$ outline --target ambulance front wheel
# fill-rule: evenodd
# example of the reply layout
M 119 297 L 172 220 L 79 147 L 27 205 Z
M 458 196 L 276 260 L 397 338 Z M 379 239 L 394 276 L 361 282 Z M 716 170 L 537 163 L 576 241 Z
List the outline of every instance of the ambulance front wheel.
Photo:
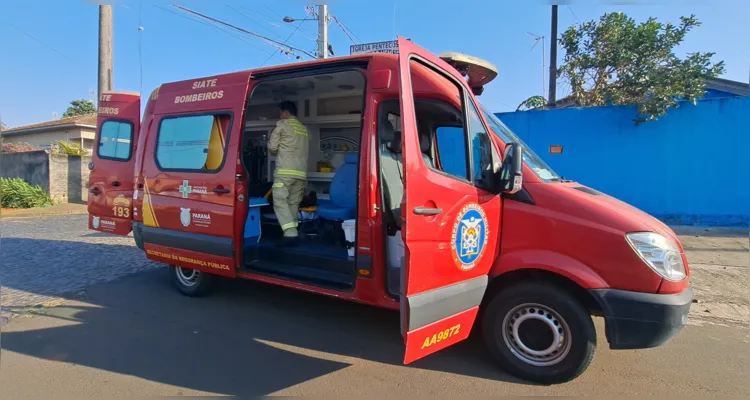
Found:
M 575 379 L 587 369 L 592 361 L 596 346 L 596 331 L 589 313 L 571 294 L 556 286 L 548 283 L 526 282 L 502 289 L 492 298 L 483 314 L 482 329 L 485 343 L 493 359 L 506 371 L 520 378 L 543 384 L 563 383 Z
M 183 294 L 187 296 L 194 297 L 205 295 L 212 289 L 215 277 L 213 275 L 196 270 L 188 268 L 174 266 L 170 266 L 171 280 L 174 286 Z

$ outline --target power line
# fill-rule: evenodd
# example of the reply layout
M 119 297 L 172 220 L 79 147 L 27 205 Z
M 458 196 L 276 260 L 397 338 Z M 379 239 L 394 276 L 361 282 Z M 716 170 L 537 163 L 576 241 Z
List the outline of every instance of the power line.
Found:
M 356 45 L 357 43 L 352 37 L 349 33 L 345 28 L 341 22 L 339 21 L 337 17 L 333 16 L 333 20 L 338 24 L 341 29 L 352 42 L 352 43 Z
M 240 7 L 249 12 L 253 12 L 259 15 L 264 17 L 271 22 L 267 22 L 272 25 L 280 28 L 282 25 L 277 24 L 278 21 L 283 20 L 284 16 L 270 8 L 270 7 L 266 5 L 264 6 L 278 16 L 278 18 L 274 18 L 267 15 L 256 10 L 253 10 L 243 6 Z M 309 40 L 314 41 L 318 41 L 317 34 L 311 33 L 307 30 L 300 27 L 294 29 L 299 32 L 304 34 Z
M 244 29 L 225 22 L 206 15 L 186 8 L 178 5 L 173 5 L 174 7 L 212 21 L 232 28 L 242 32 L 262 39 L 279 45 L 287 48 L 291 51 L 299 51 L 312 58 L 317 58 L 306 51 L 289 45 L 267 37 Z
M 273 34 L 278 34 L 275 32 L 270 28 L 269 28 L 257 20 L 251 17 L 239 10 L 229 5 L 226 6 L 244 17 L 260 26 Z M 301 24 L 298 24 L 291 34 L 282 42 L 288 44 L 290 39 L 300 28 Z M 261 66 L 265 65 L 273 56 L 269 56 L 269 57 Z M 271 19 L 267 15 L 261 14 L 262 16 Z M 241 7 L 244 8 L 246 7 Z
M 279 19 L 271 17 L 269 15 L 262 13 L 255 9 L 251 9 L 242 5 L 238 6 L 247 12 L 255 14 L 269 20 L 270 21 L 276 21 Z M 281 27 L 281 25 L 273 24 L 272 25 L 279 27 Z
M 251 9 L 245 6 L 238 6 L 248 12 L 253 13 L 259 16 L 263 17 L 271 22 L 266 22 L 281 29 L 282 25 L 276 23 L 280 21 L 285 17 L 273 9 L 269 6 L 264 4 L 264 8 L 265 7 L 274 14 L 278 17 L 272 17 L 255 9 Z M 312 40 L 316 40 L 309 32 L 303 29 L 299 29 L 299 32 L 305 33 L 308 38 Z
M 283 16 L 269 7 L 269 6 L 265 5 L 268 9 L 278 16 L 280 18 L 275 18 L 271 17 L 266 14 L 259 12 L 260 11 L 250 9 L 244 6 L 240 6 L 240 8 L 244 9 L 249 12 L 253 12 L 269 20 L 271 25 L 281 28 L 282 25 L 277 24 L 278 21 L 283 20 Z M 308 31 L 298 26 L 294 30 L 304 34 L 309 40 L 314 41 L 318 41 L 317 37 Z
M 571 5 L 566 5 L 566 6 L 573 15 L 574 17 L 578 22 L 579 23 L 581 23 L 580 19 L 578 17 L 571 7 L 569 6 Z
M 361 44 L 362 40 L 358 38 L 356 34 L 343 24 L 344 23 L 337 19 L 339 18 L 334 17 L 334 18 L 339 25 L 346 31 L 347 31 L 353 35 Z
M 284 41 L 284 43 L 287 43 L 292 37 L 299 29 L 303 22 L 304 21 L 300 21 L 295 29 Z M 270 55 L 269 58 L 264 61 L 261 65 L 261 67 L 265 65 L 272 57 Z
M 185 15 L 183 15 L 158 5 L 152 5 L 161 10 L 177 16 L 212 28 L 216 30 L 230 35 L 251 45 L 252 46 L 265 51 L 259 47 L 252 43 L 245 40 L 245 38 L 241 37 L 235 33 L 227 31 L 217 26 L 200 19 Z
M 10 23 L 7 23 L 8 25 L 23 34 L 42 45 L 55 52 L 70 61 L 77 64 L 77 62 L 63 53 L 61 52 L 37 38 L 26 32 L 14 25 Z
M 9 26 L 40 44 L 52 51 L 56 53 L 72 63 L 80 68 L 82 65 L 81 63 L 71 58 L 65 54 L 48 44 L 30 34 L 9 22 L 6 22 Z M 87 66 L 83 68 L 85 68 L 90 71 Z M 83 82 L 77 80 L 78 83 Z
M 142 93 L 143 89 L 143 71 L 142 48 L 142 30 L 143 32 L 142 19 L 143 13 L 142 8 L 142 4 L 139 4 L 139 11 L 138 28 L 137 32 L 138 36 L 138 49 L 139 63 L 140 73 L 139 77 L 140 81 L 140 86 L 139 93 L 143 94 Z
M 166 8 L 162 7 L 158 5 L 152 5 L 155 7 L 160 9 L 164 11 L 189 20 L 195 22 L 205 25 L 232 36 L 267 54 L 278 57 L 274 52 L 270 52 L 260 47 L 253 43 L 248 41 L 243 37 L 233 32 L 227 31 L 215 25 L 209 23 L 203 20 L 178 13 Z M 282 60 L 284 59 L 278 58 Z
M 266 4 L 264 4 L 264 8 L 265 7 L 273 13 L 277 15 L 278 16 L 283 18 L 283 16 L 279 13 Z
M 277 34 L 275 32 L 266 26 L 251 17 L 239 10 L 235 8 L 230 5 L 226 5 L 226 7 L 232 10 L 241 15 L 247 19 L 253 22 L 259 26 L 265 29 L 273 34 Z
M 546 75 L 545 68 L 545 42 L 544 44 L 545 37 L 534 34 L 530 32 L 526 32 L 530 35 L 535 39 L 534 44 L 531 49 L 532 51 L 541 40 L 542 46 L 542 83 L 543 91 L 542 89 L 543 96 L 546 100 L 546 89 L 545 79 Z
M 162 9 L 162 10 L 192 21 L 202 24 L 234 37 L 263 52 L 272 56 L 276 56 L 276 54 L 260 47 L 257 45 L 249 41 L 244 37 L 234 32 L 223 29 L 216 25 L 210 23 L 198 18 L 192 17 L 188 15 L 184 15 L 162 7 L 154 5 L 156 7 Z M 284 59 L 278 58 L 282 60 Z

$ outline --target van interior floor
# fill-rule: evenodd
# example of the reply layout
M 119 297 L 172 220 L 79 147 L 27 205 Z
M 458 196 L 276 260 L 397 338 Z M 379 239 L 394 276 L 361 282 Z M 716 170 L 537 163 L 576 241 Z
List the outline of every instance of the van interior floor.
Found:
M 257 246 L 257 254 L 248 255 L 244 258 L 251 261 L 245 263 L 245 269 L 253 272 L 307 283 L 339 290 L 345 290 L 353 288 L 355 280 L 355 264 L 353 258 L 348 257 L 346 249 L 340 246 L 304 239 L 295 247 L 285 247 L 279 246 L 280 238 L 267 239 L 263 238 Z

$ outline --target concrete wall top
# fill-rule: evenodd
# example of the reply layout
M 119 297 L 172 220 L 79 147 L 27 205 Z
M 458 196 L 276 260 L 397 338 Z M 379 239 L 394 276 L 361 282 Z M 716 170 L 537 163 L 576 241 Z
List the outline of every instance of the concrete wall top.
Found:
M 31 151 L 33 152 L 11 153 L 2 153 L 0 156 L 0 176 L 7 178 L 21 178 L 33 185 L 40 185 L 45 191 L 49 192 L 49 155 L 44 151 Z

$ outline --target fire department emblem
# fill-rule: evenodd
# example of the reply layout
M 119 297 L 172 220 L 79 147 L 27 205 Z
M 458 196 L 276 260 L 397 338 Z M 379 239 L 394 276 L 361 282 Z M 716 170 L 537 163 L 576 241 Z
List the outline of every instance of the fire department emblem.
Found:
M 459 269 L 466 271 L 474 268 L 481 258 L 484 250 L 488 241 L 489 234 L 486 215 L 483 209 L 477 204 L 471 203 L 464 206 L 459 213 L 453 227 L 451 245 L 453 252 L 454 261 Z
M 181 222 L 184 227 L 188 227 L 190 225 L 191 221 L 191 209 L 189 208 L 181 208 L 180 219 Z
M 100 225 L 100 217 L 96 216 L 93 216 L 92 219 L 92 225 L 94 229 L 98 229 Z

